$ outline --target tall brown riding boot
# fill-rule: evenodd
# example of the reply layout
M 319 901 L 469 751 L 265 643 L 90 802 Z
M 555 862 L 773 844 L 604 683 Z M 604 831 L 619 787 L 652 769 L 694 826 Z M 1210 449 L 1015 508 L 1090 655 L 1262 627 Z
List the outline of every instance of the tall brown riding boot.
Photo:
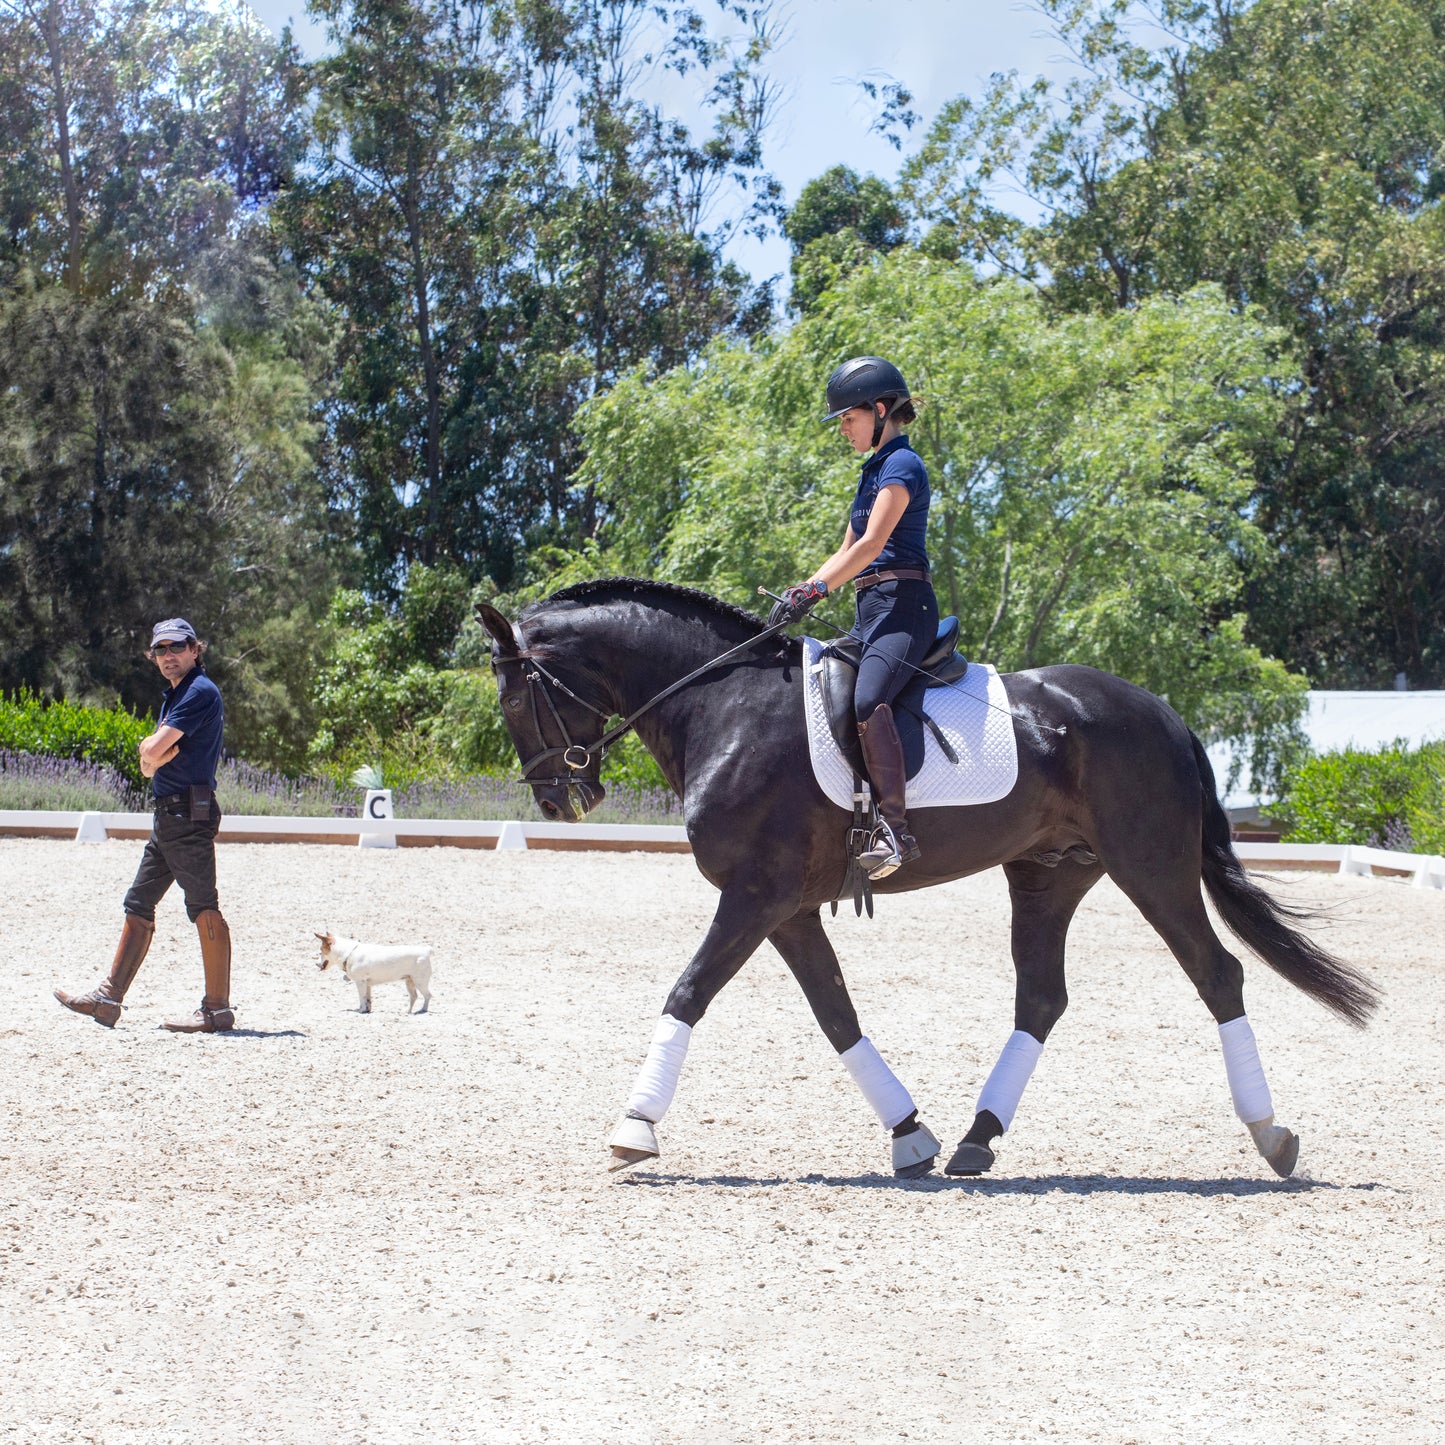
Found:
M 877 880 L 888 876 L 903 864 L 918 859 L 921 850 L 909 831 L 905 805 L 906 787 L 906 764 L 892 709 L 889 704 L 880 704 L 874 710 L 868 722 L 858 724 L 860 743 L 881 822 L 868 849 L 859 855 L 858 862 L 870 879 Z
M 202 955 L 205 984 L 205 994 L 197 1011 L 186 1019 L 165 1022 L 162 1026 L 171 1031 L 187 1033 L 228 1031 L 234 1028 L 235 1018 L 229 1002 L 231 955 L 231 943 L 229 929 L 222 915 L 217 910 L 206 910 L 196 920 Z
M 90 1016 L 105 1027 L 113 1028 L 121 1017 L 123 997 L 133 982 L 153 939 L 155 924 L 127 912 L 124 919 L 122 935 L 107 979 L 90 992 L 82 995 L 72 995 L 61 989 L 54 989 L 54 996 L 66 1007 L 78 1013 Z

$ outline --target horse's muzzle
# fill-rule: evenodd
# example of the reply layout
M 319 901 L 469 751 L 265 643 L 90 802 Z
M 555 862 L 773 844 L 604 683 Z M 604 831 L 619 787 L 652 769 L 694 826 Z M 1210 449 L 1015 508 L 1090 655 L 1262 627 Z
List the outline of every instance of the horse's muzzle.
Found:
M 607 792 L 600 781 L 574 778 L 563 784 L 536 791 L 536 802 L 547 821 L 572 823 L 581 821 L 603 801 Z

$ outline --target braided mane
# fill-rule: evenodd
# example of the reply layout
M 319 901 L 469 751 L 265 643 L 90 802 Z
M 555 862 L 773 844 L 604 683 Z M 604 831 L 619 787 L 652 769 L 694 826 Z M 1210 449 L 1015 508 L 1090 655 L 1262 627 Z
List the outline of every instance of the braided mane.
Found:
M 700 605 L 718 616 L 746 625 L 755 633 L 763 630 L 767 624 L 752 612 L 721 600 L 701 590 L 669 582 L 633 577 L 610 577 L 590 580 L 570 585 L 526 609 L 524 616 L 553 603 L 584 600 L 604 594 L 629 593 L 670 597 Z

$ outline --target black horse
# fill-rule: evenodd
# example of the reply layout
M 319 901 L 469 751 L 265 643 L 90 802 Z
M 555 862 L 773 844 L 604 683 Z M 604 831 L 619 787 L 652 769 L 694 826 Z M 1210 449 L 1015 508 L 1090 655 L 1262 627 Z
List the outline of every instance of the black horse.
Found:
M 506 724 L 543 814 L 553 820 L 580 820 L 604 796 L 599 773 L 608 719 L 636 714 L 635 729 L 684 803 L 687 829 L 698 868 L 721 891 L 713 923 L 672 991 L 612 1147 L 615 1169 L 657 1155 L 655 1126 L 671 1100 L 693 1025 L 764 940 L 772 942 L 798 981 L 820 1025 L 893 1138 L 894 1168 L 909 1177 L 928 1171 L 940 1146 L 861 1029 L 819 912 L 844 886 L 850 816 L 824 796 L 813 777 L 804 728 L 802 647 L 745 612 L 692 589 L 635 579 L 609 579 L 572 586 L 525 610 L 516 627 L 494 608 L 482 606 Z M 1243 967 L 1218 938 L 1203 907 L 1201 881 L 1228 927 L 1278 974 L 1353 1024 L 1363 1025 L 1379 1000 L 1373 984 L 1290 926 L 1305 916 L 1284 907 L 1248 878 L 1237 859 L 1204 747 L 1170 706 L 1142 688 L 1086 666 L 1061 665 L 1004 675 L 1018 749 L 1018 781 L 1005 799 L 976 807 L 915 810 L 910 815 L 923 857 L 875 885 L 884 894 L 923 888 L 1002 864 L 1012 899 L 1012 950 L 1016 974 L 1015 1028 L 980 1096 L 975 1122 L 946 1168 L 953 1174 L 978 1173 L 993 1164 L 992 1142 L 1007 1128 L 1042 1045 L 1066 1008 L 1065 938 L 1072 915 L 1087 891 L 1107 872 L 1165 940 L 1218 1025 L 1234 1105 L 1267 1162 L 1283 1177 L 1293 1171 L 1299 1141 L 1273 1120 L 1273 1107 L 1243 1006 Z

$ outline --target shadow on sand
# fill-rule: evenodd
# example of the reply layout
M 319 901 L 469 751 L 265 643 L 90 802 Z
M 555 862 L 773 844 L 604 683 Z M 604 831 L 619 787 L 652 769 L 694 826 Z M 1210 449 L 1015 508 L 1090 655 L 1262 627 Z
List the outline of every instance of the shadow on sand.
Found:
M 309 1034 L 305 1031 L 293 1029 L 269 1030 L 242 1028 L 234 1028 L 209 1036 L 232 1040 L 245 1039 L 309 1038 Z
M 937 1192 L 960 1190 L 987 1196 L 1028 1196 L 1056 1193 L 1075 1195 L 1178 1195 L 1198 1197 L 1254 1196 L 1341 1190 L 1367 1191 L 1389 1187 L 1370 1183 L 1346 1185 L 1299 1177 L 1287 1180 L 1222 1178 L 1202 1179 L 1060 1174 L 1016 1178 L 952 1177 L 933 1174 L 912 1181 L 887 1175 L 832 1176 L 812 1174 L 793 1177 L 697 1176 L 666 1174 L 626 1174 L 617 1183 L 648 1188 L 692 1187 L 749 1189 L 809 1185 L 849 1188 Z

